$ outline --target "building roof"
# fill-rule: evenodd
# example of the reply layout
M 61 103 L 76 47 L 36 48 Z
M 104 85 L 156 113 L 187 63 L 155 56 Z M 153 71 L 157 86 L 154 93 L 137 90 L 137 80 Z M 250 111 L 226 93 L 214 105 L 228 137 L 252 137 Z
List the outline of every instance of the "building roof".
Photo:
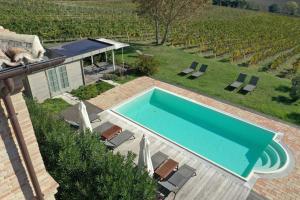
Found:
M 84 40 L 80 40 L 68 43 L 56 47 L 50 48 L 53 50 L 57 53 L 66 56 L 67 58 L 76 56 L 94 51 L 103 49 L 111 47 L 113 47 L 113 45 L 108 43 L 103 42 L 91 39 L 82 39 Z
M 104 38 L 100 38 L 95 40 L 98 40 L 96 41 L 104 42 L 110 44 L 114 46 L 114 49 L 119 49 L 124 48 L 130 46 L 129 44 L 125 43 L 123 43 L 112 40 Z

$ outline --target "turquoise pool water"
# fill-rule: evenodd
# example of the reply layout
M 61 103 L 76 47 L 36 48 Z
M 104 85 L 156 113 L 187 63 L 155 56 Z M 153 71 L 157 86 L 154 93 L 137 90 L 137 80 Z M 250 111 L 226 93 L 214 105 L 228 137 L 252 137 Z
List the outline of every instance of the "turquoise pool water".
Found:
M 258 160 L 268 145 L 273 141 L 274 133 L 265 129 L 259 127 L 217 111 L 172 94 L 157 88 L 154 89 L 125 103 L 114 109 L 114 111 L 151 130 L 164 137 L 201 156 L 242 177 L 246 178 L 250 173 Z

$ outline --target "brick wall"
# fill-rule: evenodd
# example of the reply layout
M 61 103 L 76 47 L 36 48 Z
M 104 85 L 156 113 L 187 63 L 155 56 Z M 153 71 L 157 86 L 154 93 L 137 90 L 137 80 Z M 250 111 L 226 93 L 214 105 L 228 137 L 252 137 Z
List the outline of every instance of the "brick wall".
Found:
M 3 103 L 0 99 L 0 200 L 33 199 L 34 191 L 31 183 L 16 139 L 10 124 L 10 122 L 7 118 L 6 111 Z M 30 118 L 26 105 L 21 93 L 12 96 L 12 99 L 21 127 L 29 153 L 33 163 L 43 193 L 46 200 L 54 199 L 54 195 L 57 191 L 58 184 L 55 181 L 48 173 L 45 168 L 39 149 Z

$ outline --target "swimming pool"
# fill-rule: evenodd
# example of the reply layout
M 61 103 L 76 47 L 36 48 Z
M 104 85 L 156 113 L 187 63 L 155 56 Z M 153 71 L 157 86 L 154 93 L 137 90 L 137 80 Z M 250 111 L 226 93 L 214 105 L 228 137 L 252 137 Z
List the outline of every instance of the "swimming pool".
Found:
M 159 88 L 154 88 L 112 109 L 116 112 L 125 117 L 167 139 L 223 168 L 240 177 L 247 178 L 257 163 L 259 163 L 259 167 L 262 168 L 265 160 L 258 162 L 269 145 L 274 143 L 275 133 L 269 130 L 244 121 L 235 117 L 217 110 L 189 100 Z M 286 163 L 283 163 L 279 166 L 281 167 Z

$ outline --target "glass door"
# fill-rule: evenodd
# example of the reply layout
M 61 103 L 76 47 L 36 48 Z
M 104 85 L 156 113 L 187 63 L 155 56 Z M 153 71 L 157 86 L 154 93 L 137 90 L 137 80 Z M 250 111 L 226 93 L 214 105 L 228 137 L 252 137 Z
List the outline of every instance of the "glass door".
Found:
M 48 82 L 51 94 L 51 96 L 54 96 L 66 91 L 69 89 L 69 83 L 67 71 L 65 66 L 61 66 L 47 70 Z

